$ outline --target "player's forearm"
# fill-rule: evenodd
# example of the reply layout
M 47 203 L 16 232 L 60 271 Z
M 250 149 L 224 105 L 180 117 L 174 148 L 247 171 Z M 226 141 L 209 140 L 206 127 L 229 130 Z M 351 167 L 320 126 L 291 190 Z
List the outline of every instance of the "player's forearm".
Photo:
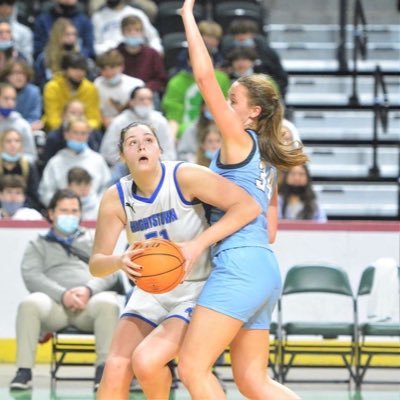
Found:
M 214 77 L 214 69 L 211 58 L 199 30 L 192 11 L 184 8 L 182 10 L 182 17 L 185 30 L 189 54 L 191 63 L 196 81 L 200 82 L 210 74 Z
M 255 219 L 260 213 L 261 209 L 257 202 L 252 199 L 250 203 L 243 204 L 243 202 L 237 202 L 227 210 L 221 219 L 206 230 L 195 239 L 203 248 L 207 248 L 237 231 Z
M 90 271 L 93 276 L 99 277 L 103 277 L 112 274 L 120 269 L 122 265 L 121 261 L 120 256 L 116 255 L 106 255 L 98 253 L 94 254 L 90 257 L 89 264 Z

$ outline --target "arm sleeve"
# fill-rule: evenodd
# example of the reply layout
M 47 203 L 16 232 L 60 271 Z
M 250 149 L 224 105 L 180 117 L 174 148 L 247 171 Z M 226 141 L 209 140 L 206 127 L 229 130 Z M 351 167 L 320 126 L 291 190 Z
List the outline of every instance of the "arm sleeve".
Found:
M 62 296 L 66 288 L 54 281 L 48 278 L 44 273 L 45 257 L 44 251 L 38 243 L 39 239 L 34 242 L 30 242 L 23 256 L 21 267 L 23 280 L 29 292 L 41 292 L 46 294 L 56 302 L 61 303 Z

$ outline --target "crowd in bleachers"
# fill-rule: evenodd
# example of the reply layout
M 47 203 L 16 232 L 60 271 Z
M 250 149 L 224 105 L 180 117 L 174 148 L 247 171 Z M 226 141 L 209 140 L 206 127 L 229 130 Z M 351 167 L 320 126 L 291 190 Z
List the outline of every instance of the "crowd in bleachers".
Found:
M 118 143 L 120 130 L 134 120 L 150 122 L 156 129 L 163 151 L 163 159 L 180 159 L 207 165 L 218 149 L 220 141 L 219 133 L 195 83 L 185 45 L 178 8 L 181 2 L 154 2 L 150 0 L 61 0 L 22 2 L 15 0 L 0 0 L 0 176 L 15 175 L 22 177 L 23 183 L 15 181 L 14 191 L 23 190 L 25 201 L 19 206 L 38 211 L 29 215 L 30 220 L 40 218 L 54 192 L 69 185 L 78 192 L 84 204 L 84 219 L 94 219 L 101 195 L 106 188 L 128 172 L 119 160 Z M 215 63 L 217 80 L 226 95 L 233 79 L 256 72 L 269 74 L 284 102 L 288 84 L 288 76 L 276 51 L 271 48 L 263 31 L 262 5 L 256 1 L 249 2 L 249 11 L 239 18 L 233 14 L 219 12 L 214 2 L 198 1 L 199 28 Z M 284 209 L 282 215 L 294 219 L 318 219 L 315 194 L 305 200 L 304 193 L 295 189 L 290 198 L 283 199 Z M 17 213 L 3 194 L 10 189 L 10 181 L 0 182 L 1 218 L 26 219 L 27 213 Z M 309 207 L 316 213 L 302 212 Z M 309 173 L 306 184 L 311 186 Z

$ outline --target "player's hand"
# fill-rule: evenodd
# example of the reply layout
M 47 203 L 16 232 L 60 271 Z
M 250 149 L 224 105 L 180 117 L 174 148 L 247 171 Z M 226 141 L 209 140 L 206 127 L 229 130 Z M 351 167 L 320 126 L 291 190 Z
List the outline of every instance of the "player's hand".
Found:
M 139 249 L 135 248 L 136 244 L 137 243 L 133 243 L 133 244 L 129 246 L 127 250 L 121 255 L 121 265 L 120 269 L 121 269 L 127 274 L 129 279 L 136 283 L 136 278 L 141 276 L 140 272 L 143 268 L 141 265 L 137 264 L 132 261 L 132 257 L 139 254 L 143 253 L 144 249 L 142 248 Z
M 177 243 L 181 250 L 185 258 L 185 274 L 182 280 L 182 282 L 185 280 L 191 271 L 194 265 L 204 250 L 195 240 L 185 242 Z
M 186 11 L 193 12 L 193 11 L 195 0 L 185 0 L 182 7 L 181 12 L 181 14 Z

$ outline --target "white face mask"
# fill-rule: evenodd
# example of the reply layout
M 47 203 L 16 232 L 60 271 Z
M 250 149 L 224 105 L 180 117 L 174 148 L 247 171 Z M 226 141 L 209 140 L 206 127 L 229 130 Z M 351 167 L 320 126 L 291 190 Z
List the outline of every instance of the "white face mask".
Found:
M 145 119 L 149 117 L 153 108 L 152 106 L 147 106 L 139 105 L 134 107 L 134 111 L 140 118 L 144 118 Z

